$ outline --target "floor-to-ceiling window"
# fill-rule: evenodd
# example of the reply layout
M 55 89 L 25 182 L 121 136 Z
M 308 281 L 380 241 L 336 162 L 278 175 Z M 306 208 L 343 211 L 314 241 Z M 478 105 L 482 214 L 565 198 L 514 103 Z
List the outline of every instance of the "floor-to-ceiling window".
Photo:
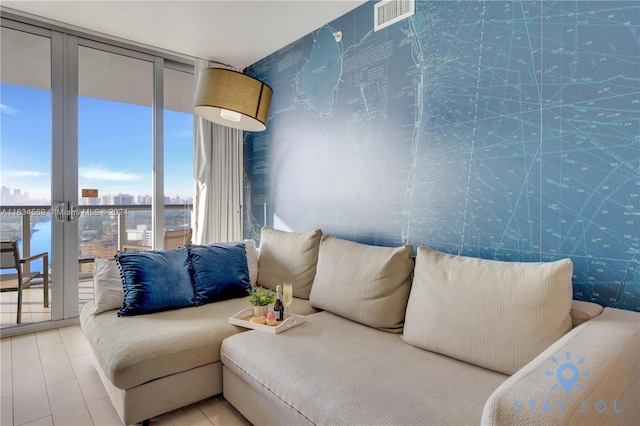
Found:
M 3 27 L 0 31 L 0 175 L 1 187 L 0 240 L 17 240 L 21 256 L 26 258 L 33 254 L 48 253 L 47 264 L 43 265 L 43 260 L 24 263 L 23 268 L 24 276 L 33 273 L 43 274 L 44 267 L 48 269 L 53 258 L 51 239 L 51 151 L 52 138 L 51 39 L 50 32 L 38 29 L 29 32 Z M 11 289 L 17 286 L 17 272 L 3 257 L 2 274 L 2 289 L 7 291 L 0 292 L 0 322 L 2 326 L 17 325 L 18 292 Z M 44 306 L 44 285 L 42 276 L 37 276 L 32 282 L 34 288 L 42 288 L 39 293 L 28 291 L 23 293 L 21 323 L 29 323 L 50 320 L 52 308 Z
M 82 34 L 73 29 L 68 33 L 58 27 L 49 29 L 29 25 L 34 21 L 2 13 L 2 67 L 0 92 L 2 181 L 1 220 L 2 240 L 18 240 L 24 255 L 42 250 L 49 252 L 50 308 L 42 307 L 43 289 L 38 279 L 26 293 L 34 299 L 26 305 L 30 316 L 23 316 L 22 324 L 75 318 L 81 305 L 93 298 L 92 272 L 94 258 L 111 258 L 128 244 L 149 249 L 161 248 L 164 230 L 190 229 L 193 188 L 193 155 L 191 101 L 193 94 L 193 67 L 190 59 Z M 15 325 L 16 297 L 7 291 L 0 301 L 2 328 Z
M 153 57 L 132 57 L 133 52 L 120 49 L 115 51 L 104 50 L 109 46 L 88 47 L 80 45 L 78 49 L 78 188 L 81 207 L 87 207 L 79 213 L 79 247 L 81 259 L 80 284 L 90 281 L 94 257 L 113 258 L 119 248 L 119 238 L 124 230 L 125 238 L 120 245 L 145 244 L 152 245 L 151 236 L 152 153 L 153 121 Z M 92 299 L 92 287 L 87 285 L 79 285 L 79 302 Z
M 193 72 L 178 64 L 166 62 L 164 72 L 164 199 L 165 204 L 164 223 L 165 229 L 172 230 L 191 228 L 191 217 L 194 191 L 193 168 L 193 130 L 192 95 L 195 90 L 195 81 Z

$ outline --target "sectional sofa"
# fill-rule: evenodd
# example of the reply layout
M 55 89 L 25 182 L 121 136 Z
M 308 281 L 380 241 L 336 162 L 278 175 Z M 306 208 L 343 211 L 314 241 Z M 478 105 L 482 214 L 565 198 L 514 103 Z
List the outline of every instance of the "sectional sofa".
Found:
M 500 262 L 456 256 L 418 247 L 415 260 L 412 246 L 390 248 L 358 244 L 316 232 L 294 233 L 265 228 L 262 232 L 259 256 L 250 242 L 244 244 L 253 283 L 269 288 L 284 282 L 294 282 L 294 300 L 290 311 L 307 316 L 304 324 L 276 335 L 229 325 L 228 317 L 249 306 L 245 297 L 141 315 L 119 317 L 100 300 L 86 306 L 81 315 L 81 326 L 92 348 L 97 369 L 122 420 L 128 425 L 220 393 L 253 424 L 395 424 L 640 424 L 640 313 L 602 307 L 591 303 L 572 301 L 572 262 L 568 259 L 545 263 Z M 117 271 L 109 269 L 113 283 L 118 283 Z M 122 295 L 113 296 L 114 305 Z

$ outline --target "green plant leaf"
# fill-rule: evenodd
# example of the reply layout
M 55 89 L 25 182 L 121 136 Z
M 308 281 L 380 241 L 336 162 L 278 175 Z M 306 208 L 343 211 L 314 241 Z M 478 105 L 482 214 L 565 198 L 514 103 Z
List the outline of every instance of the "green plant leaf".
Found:
M 266 290 L 261 287 L 255 287 L 248 290 L 249 296 L 249 301 L 252 306 L 266 306 L 270 304 L 275 302 L 275 296 L 270 290 Z

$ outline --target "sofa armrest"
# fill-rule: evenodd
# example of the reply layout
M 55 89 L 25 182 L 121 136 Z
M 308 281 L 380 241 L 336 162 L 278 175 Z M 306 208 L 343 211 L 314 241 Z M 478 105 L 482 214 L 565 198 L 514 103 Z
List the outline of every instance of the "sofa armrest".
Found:
M 601 314 L 603 310 L 602 306 L 595 303 L 590 302 L 573 300 L 572 303 L 570 313 L 572 321 L 572 327 L 574 328 L 579 325 Z
M 602 314 L 576 327 L 504 382 L 491 396 L 485 404 L 482 416 L 482 425 L 575 424 L 623 424 L 640 424 L 640 340 L 640 313 L 610 308 L 605 308 Z

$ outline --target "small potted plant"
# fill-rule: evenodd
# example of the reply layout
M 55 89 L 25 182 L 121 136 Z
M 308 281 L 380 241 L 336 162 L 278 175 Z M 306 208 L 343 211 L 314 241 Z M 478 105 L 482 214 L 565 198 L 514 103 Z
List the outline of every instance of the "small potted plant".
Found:
M 275 302 L 275 296 L 270 290 L 266 290 L 261 287 L 254 287 L 248 290 L 249 296 L 249 300 L 250 304 L 254 307 L 254 316 L 266 316 L 268 309 L 268 305 Z

